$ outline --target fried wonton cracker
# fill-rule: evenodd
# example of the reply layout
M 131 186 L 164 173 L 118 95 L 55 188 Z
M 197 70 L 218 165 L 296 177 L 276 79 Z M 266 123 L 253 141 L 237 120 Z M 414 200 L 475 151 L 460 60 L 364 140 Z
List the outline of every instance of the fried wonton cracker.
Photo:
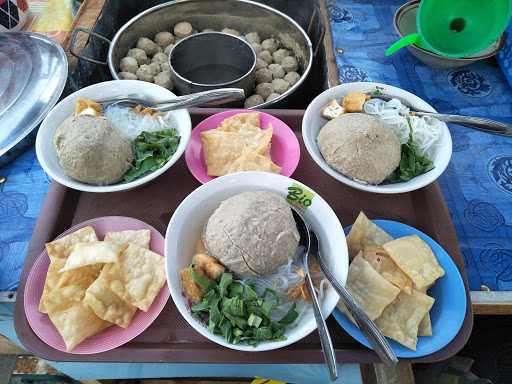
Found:
M 243 154 L 245 143 L 242 137 L 236 133 L 232 132 L 225 132 L 213 129 L 201 133 L 201 140 L 207 168 L 207 172 L 209 176 L 221 176 L 227 174 L 232 163 Z
M 376 319 L 375 323 L 385 336 L 389 337 L 410 349 L 416 350 L 418 330 L 419 325 L 422 320 L 429 311 L 434 303 L 434 299 L 414 289 L 411 295 L 401 292 L 393 303 L 392 303 L 385 309 L 380 317 Z
M 350 264 L 347 281 L 346 288 L 352 295 L 354 299 L 371 320 L 378 318 L 386 307 L 394 300 L 400 292 L 400 289 L 393 285 L 383 277 L 372 267 L 370 263 L 363 258 L 359 253 Z
M 56 259 L 67 259 L 71 251 L 73 245 L 78 243 L 96 241 L 98 240 L 94 228 L 90 226 L 87 226 L 76 231 L 61 238 L 46 244 L 46 249 L 49 256 L 51 260 Z
M 111 291 L 103 277 L 106 274 L 100 274 L 100 277 L 93 282 L 85 292 L 84 303 L 88 305 L 98 317 L 104 320 L 118 325 L 123 328 L 127 328 L 130 324 L 138 308 L 127 303 L 114 293 Z
M 349 252 L 351 258 L 355 257 L 362 249 L 366 245 L 381 245 L 394 239 L 378 226 L 375 224 L 361 211 L 353 225 L 347 237 L 347 241 Z
M 150 242 L 151 238 L 151 234 L 150 230 L 144 229 L 140 230 L 128 230 L 116 232 L 107 232 L 105 236 L 104 241 L 117 242 L 126 245 L 130 244 L 134 244 L 142 248 L 149 249 Z
M 223 120 L 217 129 L 224 131 L 240 131 L 243 127 L 250 126 L 260 128 L 260 114 L 257 112 L 251 112 L 247 113 L 243 113 L 237 114 Z
M 422 320 L 419 325 L 418 334 L 418 336 L 432 336 L 432 325 L 430 315 L 431 314 L 427 313 Z M 427 289 L 429 288 L 425 288 L 419 291 L 423 292 L 421 293 L 427 294 Z
M 64 267 L 60 271 L 60 273 L 89 265 L 105 263 L 114 263 L 118 261 L 120 253 L 124 247 L 122 244 L 116 242 L 99 241 L 80 243 L 74 245 Z
M 397 265 L 413 282 L 416 289 L 420 290 L 430 286 L 439 278 L 444 276 L 445 272 L 438 262 L 429 245 L 416 235 L 411 235 L 387 242 L 383 246 L 391 258 Z
M 130 244 L 121 254 L 117 263 L 105 265 L 103 273 L 105 273 L 104 280 L 106 284 L 115 294 L 128 303 L 144 311 L 147 311 L 165 283 L 165 259 L 160 255 L 149 250 Z
M 71 351 L 79 344 L 87 338 L 92 336 L 98 333 L 112 324 L 103 320 L 96 316 L 92 310 L 87 305 L 82 302 L 80 302 L 64 310 L 54 312 L 49 314 L 50 319 L 63 339 L 65 343 L 67 351 Z
M 269 158 L 251 150 L 245 150 L 241 156 L 233 162 L 229 168 L 228 173 L 243 171 L 261 171 L 275 173 L 280 173 L 282 168 L 272 162 Z
M 42 298 L 40 302 L 44 303 L 45 312 L 49 314 L 56 311 L 60 311 L 70 307 L 82 301 L 85 295 L 85 292 L 90 285 L 96 280 L 100 273 L 102 266 L 100 263 L 79 268 L 61 273 L 59 272 L 57 276 L 58 279 L 56 285 L 49 291 L 47 293 L 44 299 Z
M 55 259 L 51 261 L 47 273 L 44 286 L 42 295 L 40 299 L 39 306 L 38 308 L 41 313 L 47 313 L 46 302 L 49 294 L 57 285 L 60 275 L 59 273 L 60 269 L 64 267 L 65 263 L 65 259 Z
M 382 247 L 374 245 L 367 245 L 363 247 L 362 255 L 365 260 L 369 262 L 376 271 L 387 280 L 402 290 L 409 294 L 412 294 L 413 284 L 409 277 L 402 272 Z

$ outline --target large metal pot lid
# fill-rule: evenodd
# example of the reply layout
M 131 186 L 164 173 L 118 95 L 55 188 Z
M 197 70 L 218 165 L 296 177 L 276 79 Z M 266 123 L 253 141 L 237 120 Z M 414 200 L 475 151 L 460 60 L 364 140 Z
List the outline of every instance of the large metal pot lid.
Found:
M 10 32 L 0 34 L 0 157 L 37 127 L 49 111 L 58 101 L 66 83 L 68 68 L 67 58 L 61 46 L 54 41 L 40 34 L 25 32 Z

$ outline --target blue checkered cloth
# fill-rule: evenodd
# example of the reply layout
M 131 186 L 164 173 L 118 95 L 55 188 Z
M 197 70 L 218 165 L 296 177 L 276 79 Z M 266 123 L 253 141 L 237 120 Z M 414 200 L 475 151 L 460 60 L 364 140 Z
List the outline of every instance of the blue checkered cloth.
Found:
M 500 68 L 493 59 L 476 63 L 466 67 L 449 70 L 433 69 L 422 64 L 405 49 L 389 58 L 384 57 L 385 49 L 398 38 L 393 27 L 393 16 L 397 8 L 403 4 L 404 0 L 327 0 L 340 82 L 371 81 L 393 85 L 409 91 L 428 101 L 437 110 L 447 113 L 483 116 L 512 122 L 512 90 Z M 480 290 L 483 284 L 494 290 L 512 290 L 512 139 L 483 133 L 456 125 L 449 125 L 454 144 L 452 161 L 446 172 L 439 180 L 455 226 L 466 265 L 471 290 Z

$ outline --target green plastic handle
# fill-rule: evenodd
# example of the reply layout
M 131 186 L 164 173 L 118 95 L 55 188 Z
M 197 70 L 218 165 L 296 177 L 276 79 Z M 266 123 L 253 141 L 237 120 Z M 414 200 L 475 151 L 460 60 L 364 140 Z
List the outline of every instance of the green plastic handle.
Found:
M 412 44 L 416 44 L 420 42 L 420 35 L 416 33 L 412 34 L 410 34 L 406 36 L 405 36 L 391 45 L 385 52 L 385 56 L 390 56 L 395 53 L 402 48 Z

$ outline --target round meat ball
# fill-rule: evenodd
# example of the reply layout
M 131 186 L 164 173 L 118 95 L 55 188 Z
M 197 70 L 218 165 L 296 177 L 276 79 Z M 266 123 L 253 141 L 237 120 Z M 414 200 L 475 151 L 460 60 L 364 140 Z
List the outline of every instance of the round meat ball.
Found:
M 290 55 L 290 51 L 286 49 L 278 49 L 278 50 L 272 53 L 272 55 L 274 63 L 279 64 L 281 64 L 282 60 L 286 57 Z
M 255 190 L 234 195 L 223 201 L 210 217 L 207 222 L 203 233 L 203 242 L 209 255 L 217 259 L 231 271 L 242 277 L 249 275 L 256 276 L 267 276 L 276 272 L 282 266 L 295 257 L 300 238 L 291 208 L 283 196 L 274 192 L 259 190 Z
M 275 79 L 282 78 L 285 76 L 285 72 L 281 65 L 277 64 L 270 64 L 268 67 L 268 68 L 272 73 L 273 78 Z
M 257 56 L 262 50 L 261 45 L 257 43 L 250 43 L 251 47 L 252 47 L 256 54 Z
M 264 50 L 268 50 L 271 53 L 275 52 L 278 49 L 279 45 L 278 41 L 272 38 L 268 38 L 270 39 L 263 40 L 262 44 L 261 42 L 262 47 Z
M 174 44 L 170 44 L 164 49 L 164 53 L 168 56 L 169 56 L 171 51 L 174 46 Z
M 259 34 L 256 32 L 250 32 L 245 35 L 246 40 L 251 43 L 260 44 L 261 42 L 261 40 Z
M 148 65 L 154 76 L 159 73 L 161 69 L 160 68 L 160 63 L 152 63 Z
M 266 98 L 266 102 L 272 101 L 273 100 L 281 96 L 279 95 L 281 94 L 276 93 L 272 93 Z
M 133 48 L 128 51 L 127 57 L 134 57 L 137 61 L 138 65 L 147 64 L 149 61 L 145 51 L 141 49 L 137 48 Z
M 271 83 L 261 83 L 257 85 L 255 89 L 256 90 L 256 94 L 260 95 L 263 99 L 267 99 L 269 95 L 273 92 L 273 88 Z
M 183 38 L 189 36 L 193 33 L 193 28 L 192 26 L 189 22 L 184 21 L 177 23 L 174 27 L 174 35 L 178 38 Z
M 151 56 L 158 52 L 158 50 L 159 46 L 150 39 L 145 37 L 140 37 L 137 42 L 136 47 L 143 50 L 149 56 Z
M 293 72 L 289 72 L 284 76 L 284 80 L 285 80 L 292 86 L 298 82 L 300 78 L 300 76 L 297 72 L 291 71 Z
M 374 116 L 363 113 L 346 113 L 328 122 L 321 128 L 317 138 L 318 147 L 325 160 L 331 167 L 352 179 L 376 185 L 382 182 L 400 165 L 401 151 L 400 141 L 393 131 L 387 127 L 384 123 Z
M 165 71 L 170 71 L 170 67 L 169 63 L 165 62 L 160 64 L 160 68 L 162 72 Z
M 272 81 L 272 73 L 269 69 L 265 68 L 264 68 L 257 70 L 255 74 L 257 84 L 258 83 L 268 83 Z
M 221 30 L 221 32 L 229 34 L 236 36 L 240 36 L 240 32 L 234 29 L 229 28 L 225 28 Z
M 272 80 L 272 84 L 274 92 L 279 94 L 283 94 L 285 92 L 290 88 L 290 84 L 286 81 L 282 79 L 279 78 L 277 79 Z
M 263 103 L 264 103 L 264 100 L 261 95 L 255 94 L 245 100 L 244 105 L 245 108 L 249 108 L 254 107 Z
M 156 63 L 160 64 L 165 63 L 168 61 L 168 55 L 162 52 L 161 52 L 154 55 L 151 61 L 152 63 Z
M 172 84 L 170 71 L 164 71 L 157 74 L 154 78 L 154 83 L 168 89 L 172 89 Z
M 153 82 L 155 74 L 154 70 L 148 65 L 144 64 L 139 67 L 139 68 L 136 73 L 138 79 L 144 81 Z
M 164 31 L 156 34 L 154 39 L 156 44 L 163 48 L 167 47 L 170 44 L 174 43 L 175 40 L 174 35 L 173 36 L 170 32 Z
M 133 73 L 129 72 L 121 72 L 118 74 L 121 79 L 126 80 L 137 80 L 137 76 Z
M 286 72 L 296 72 L 298 69 L 298 63 L 294 56 L 289 56 L 282 59 L 281 65 Z
M 257 57 L 265 61 L 269 64 L 273 63 L 272 62 L 272 57 L 271 53 L 267 50 L 261 50 L 257 55 Z
M 121 71 L 124 72 L 136 73 L 139 67 L 136 59 L 132 57 L 125 57 L 121 59 L 120 64 Z
M 257 58 L 256 61 L 256 70 L 263 68 L 267 68 L 268 67 L 268 63 L 265 61 L 259 58 Z

